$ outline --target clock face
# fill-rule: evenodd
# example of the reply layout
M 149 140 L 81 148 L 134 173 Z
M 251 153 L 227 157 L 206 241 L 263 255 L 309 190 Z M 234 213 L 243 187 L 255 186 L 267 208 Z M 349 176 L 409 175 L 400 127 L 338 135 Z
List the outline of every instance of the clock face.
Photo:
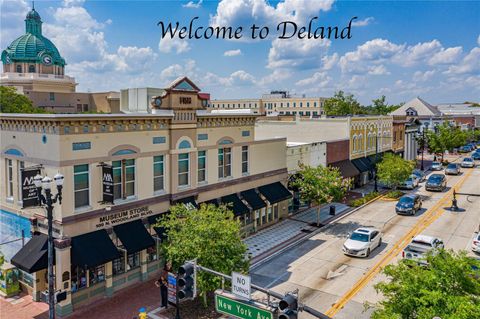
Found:
M 49 55 L 44 55 L 42 58 L 42 62 L 46 65 L 48 65 L 52 64 L 52 57 Z

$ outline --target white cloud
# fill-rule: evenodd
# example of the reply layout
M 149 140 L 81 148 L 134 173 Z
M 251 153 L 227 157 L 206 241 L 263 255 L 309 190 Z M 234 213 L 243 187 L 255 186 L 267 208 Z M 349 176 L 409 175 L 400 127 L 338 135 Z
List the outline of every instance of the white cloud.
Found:
M 480 47 L 475 47 L 463 58 L 461 62 L 455 65 L 450 66 L 446 73 L 449 74 L 471 74 L 480 73 Z
M 436 73 L 436 71 L 434 70 L 431 70 L 423 72 L 421 71 L 416 71 L 413 75 L 412 79 L 416 82 L 424 82 L 431 79 Z
M 322 67 L 323 70 L 329 70 L 333 68 L 337 63 L 339 59 L 339 55 L 336 53 L 332 54 L 334 55 L 325 55 L 321 60 L 323 66 Z
M 389 75 L 390 73 L 386 68 L 384 65 L 375 65 L 377 66 L 373 66 L 368 70 L 368 74 L 373 75 Z
M 426 61 L 435 54 L 442 50 L 442 46 L 440 42 L 436 39 L 429 42 L 419 43 L 415 45 L 406 47 L 407 48 L 396 56 L 396 61 L 400 64 L 407 67 L 415 65 Z
M 230 74 L 229 76 L 223 77 L 211 72 L 207 72 L 203 78 L 206 85 L 213 87 L 235 87 L 255 84 L 255 80 L 254 76 L 243 70 L 239 70 Z
M 194 1 L 190 1 L 187 3 L 182 5 L 182 7 L 196 9 L 200 8 L 203 2 L 203 0 L 199 0 L 196 4 Z
M 361 27 L 366 26 L 370 24 L 374 21 L 374 18 L 372 17 L 368 17 L 362 20 L 354 21 L 352 22 L 352 26 Z
M 194 81 L 198 78 L 198 70 L 196 66 L 196 61 L 190 59 L 186 59 L 183 64 L 174 64 L 167 67 L 161 71 L 160 76 L 160 80 L 163 86 L 167 86 L 171 82 L 177 78 L 181 76 L 187 76 Z
M 274 69 L 272 73 L 267 75 L 262 78 L 261 79 L 258 83 L 260 86 L 265 88 L 271 84 L 274 83 L 278 83 L 292 77 L 293 73 L 288 70 L 284 69 Z
M 315 87 L 321 88 L 326 87 L 331 83 L 332 77 L 328 76 L 326 72 L 315 72 L 311 77 L 307 78 L 297 81 L 295 85 L 303 87 L 312 85 Z
M 457 62 L 461 55 L 462 51 L 462 47 L 458 46 L 460 47 L 453 47 L 445 49 L 441 49 L 440 51 L 436 53 L 428 60 L 428 64 L 432 65 L 443 64 L 451 64 Z
M 269 51 L 267 67 L 272 69 L 277 68 L 312 68 L 320 65 L 322 61 L 321 57 L 326 53 L 326 49 L 330 46 L 331 41 L 327 39 L 308 40 L 304 39 L 293 38 L 288 40 L 276 39 L 272 41 L 272 46 Z
M 242 51 L 239 49 L 235 49 L 237 50 L 229 50 L 224 52 L 224 56 L 230 57 L 242 55 Z
M 187 52 L 191 49 L 189 44 L 187 40 L 185 39 L 181 39 L 177 37 L 172 38 L 168 37 L 163 37 L 165 38 L 160 39 L 159 45 L 159 49 L 160 51 L 165 53 L 169 53 L 173 51 L 178 54 Z
M 27 1 L 23 0 L 15 1 L 10 1 L 2 0 L 0 3 L 0 38 L 1 50 L 5 49 L 10 43 L 18 37 L 24 34 L 25 28 L 24 20 L 28 11 L 30 10 L 30 5 Z
M 378 38 L 366 42 L 359 46 L 358 45 L 356 50 L 345 53 L 345 55 L 340 58 L 339 63 L 343 73 L 364 73 L 368 68 L 368 63 L 380 63 L 393 57 L 404 49 L 404 45 L 397 45 L 387 40 Z

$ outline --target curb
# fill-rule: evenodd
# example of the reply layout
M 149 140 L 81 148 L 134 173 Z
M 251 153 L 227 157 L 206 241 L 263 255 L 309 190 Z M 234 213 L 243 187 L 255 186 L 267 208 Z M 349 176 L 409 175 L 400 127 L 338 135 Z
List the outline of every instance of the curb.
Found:
M 320 227 L 316 230 L 300 238 L 299 240 L 289 244 L 262 259 L 257 262 L 252 264 L 249 269 L 251 271 L 261 266 L 272 259 L 276 257 L 287 250 L 296 246 L 304 242 L 314 236 L 320 233 L 320 232 L 339 220 L 340 220 L 352 214 L 360 209 L 381 198 L 385 194 L 382 194 L 360 206 L 347 211 L 324 221 L 324 222 L 328 223 Z

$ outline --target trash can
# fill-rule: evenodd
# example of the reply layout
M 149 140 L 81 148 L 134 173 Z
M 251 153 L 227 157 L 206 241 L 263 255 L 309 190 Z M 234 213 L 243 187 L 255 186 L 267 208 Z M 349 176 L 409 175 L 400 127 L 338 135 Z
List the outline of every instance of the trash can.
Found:
M 329 214 L 331 215 L 335 215 L 335 211 L 336 209 L 335 205 L 331 205 L 329 208 Z

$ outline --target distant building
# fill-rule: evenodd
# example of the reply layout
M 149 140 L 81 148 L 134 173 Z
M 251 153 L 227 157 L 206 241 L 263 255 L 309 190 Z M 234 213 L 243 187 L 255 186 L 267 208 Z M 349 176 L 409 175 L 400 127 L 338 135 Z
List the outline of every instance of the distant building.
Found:
M 76 113 L 93 111 L 102 112 L 118 112 L 119 96 L 117 92 L 84 93 L 76 92 L 77 83 L 74 78 L 65 74 L 66 62 L 55 45 L 43 35 L 41 18 L 36 10 L 32 9 L 27 15 L 25 21 L 25 34 L 16 39 L 2 52 L 1 56 L 3 71 L 0 75 L 0 86 L 14 86 L 18 93 L 26 95 L 32 101 L 34 106 L 58 113 Z
M 252 109 L 262 115 L 287 115 L 303 117 L 319 117 L 324 115 L 323 105 L 326 98 L 318 97 L 293 96 L 286 91 L 273 91 L 268 94 L 264 94 L 260 99 L 227 99 L 213 100 L 210 102 L 209 109 L 213 110 L 222 109 Z

